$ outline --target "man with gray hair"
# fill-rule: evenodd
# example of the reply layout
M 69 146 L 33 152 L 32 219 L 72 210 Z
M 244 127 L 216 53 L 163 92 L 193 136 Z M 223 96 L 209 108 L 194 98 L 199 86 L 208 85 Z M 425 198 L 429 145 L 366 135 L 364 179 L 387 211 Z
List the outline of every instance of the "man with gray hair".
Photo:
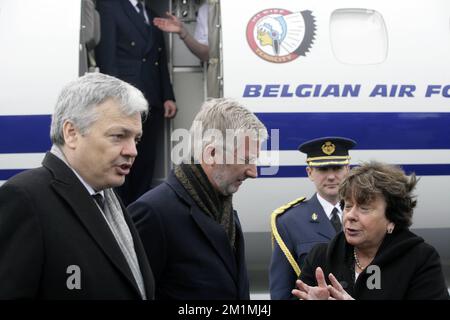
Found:
M 164 183 L 148 192 L 128 207 L 141 237 L 155 277 L 155 298 L 192 300 L 203 299 L 249 299 L 249 286 L 245 260 L 243 235 L 237 214 L 232 205 L 232 194 L 236 192 L 246 178 L 257 178 L 256 163 L 259 152 L 260 145 L 267 137 L 267 130 L 254 114 L 235 101 L 221 98 L 205 102 L 195 119 L 191 129 L 191 137 L 193 141 L 192 156 L 176 167 Z
M 0 189 L 0 299 L 152 299 L 154 295 L 153 276 L 137 232 L 125 209 L 112 188 L 122 185 L 137 155 L 136 144 L 142 134 L 141 116 L 147 115 L 148 105 L 141 92 L 132 86 L 116 78 L 97 73 L 85 75 L 65 86 L 59 96 L 52 119 L 51 130 L 52 149 L 46 154 L 41 167 L 23 172 L 10 179 Z

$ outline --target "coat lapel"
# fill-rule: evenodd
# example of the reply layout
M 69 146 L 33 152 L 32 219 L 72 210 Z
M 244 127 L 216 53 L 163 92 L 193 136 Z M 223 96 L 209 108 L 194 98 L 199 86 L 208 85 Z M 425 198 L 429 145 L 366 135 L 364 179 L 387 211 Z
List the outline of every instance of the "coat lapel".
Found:
M 128 18 L 141 34 L 145 41 L 151 42 L 153 41 L 149 41 L 149 37 L 151 36 L 151 30 L 152 28 L 144 22 L 142 18 L 136 10 L 128 0 L 122 0 L 121 3 L 124 11 Z M 152 20 L 148 14 L 148 10 L 147 9 L 147 14 L 151 23 Z
M 240 299 L 251 299 L 248 295 L 249 289 L 249 285 L 247 272 L 247 268 L 245 254 L 245 247 L 244 238 L 242 230 L 238 216 L 236 211 L 234 211 L 234 217 L 236 224 L 236 230 L 237 250 L 236 257 L 237 261 L 236 265 L 238 269 L 238 277 L 239 277 L 238 281 L 238 285 L 240 293 Z M 241 295 L 243 292 L 245 295 Z
M 172 172 L 171 172 L 166 181 L 177 194 L 180 197 L 190 206 L 190 213 L 194 221 L 219 256 L 237 284 L 237 268 L 235 255 L 229 243 L 229 240 L 223 227 L 215 221 L 209 217 L 197 206 Z M 240 233 L 240 229 L 235 221 L 236 231 Z
M 147 34 L 147 44 L 145 50 L 145 54 L 149 52 L 153 47 L 155 44 L 159 42 L 156 38 L 157 36 L 156 32 L 156 28 L 153 24 L 153 16 L 152 11 L 146 9 L 147 15 L 149 19 L 150 23 L 150 26 L 146 26 Z
M 310 222 L 316 224 L 315 231 L 322 236 L 326 237 L 328 239 L 332 239 L 336 233 L 327 216 L 324 211 L 322 206 L 317 198 L 317 194 L 315 194 L 308 202 L 310 206 L 311 215 L 316 212 L 317 216 L 317 220 Z
M 234 254 L 229 242 L 228 238 L 222 226 L 215 221 L 209 217 L 196 206 L 191 206 L 191 210 L 190 212 L 194 220 L 202 232 L 206 237 L 222 260 L 235 281 L 237 283 L 236 274 L 237 274 Z
M 86 189 L 72 171 L 66 164 L 51 153 L 47 153 L 43 161 L 43 165 L 53 172 L 55 179 L 51 183 L 52 187 L 64 200 L 72 210 L 72 211 L 79 219 L 90 235 L 109 259 L 125 277 L 129 283 L 136 291 L 140 296 L 138 287 L 126 260 L 114 236 L 98 208 Z

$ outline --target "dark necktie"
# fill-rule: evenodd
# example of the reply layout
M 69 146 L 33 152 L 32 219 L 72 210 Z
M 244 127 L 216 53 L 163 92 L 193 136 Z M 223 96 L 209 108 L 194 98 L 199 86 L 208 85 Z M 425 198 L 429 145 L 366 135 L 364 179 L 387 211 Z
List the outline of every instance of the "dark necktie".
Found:
M 338 210 L 335 206 L 335 209 L 334 207 L 331 214 L 331 218 L 330 220 L 333 226 L 336 231 L 336 232 L 340 232 L 342 229 L 342 227 L 340 219 L 338 214 Z
M 144 12 L 144 6 L 142 1 L 138 0 L 137 4 L 136 5 L 139 10 L 139 14 L 142 18 L 144 22 L 144 23 L 148 24 L 147 23 Z
M 104 197 L 99 193 L 97 193 L 92 195 L 94 199 L 101 209 L 103 212 L 105 209 L 105 204 Z

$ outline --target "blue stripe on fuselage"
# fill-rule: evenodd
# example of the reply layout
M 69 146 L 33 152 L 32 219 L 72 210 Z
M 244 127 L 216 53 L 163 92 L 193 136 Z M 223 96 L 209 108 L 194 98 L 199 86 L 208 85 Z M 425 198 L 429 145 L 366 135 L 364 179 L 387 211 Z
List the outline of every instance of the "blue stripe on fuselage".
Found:
M 257 113 L 258 118 L 265 124 L 270 133 L 270 129 L 279 129 L 279 148 L 269 142 L 269 150 L 296 150 L 301 143 L 314 138 L 326 136 L 342 136 L 351 138 L 357 141 L 356 149 L 385 149 L 389 150 L 400 149 L 450 149 L 450 113 L 343 113 Z
M 412 165 L 401 165 L 407 174 L 415 173 L 419 176 L 446 176 L 450 175 L 450 164 L 416 164 Z M 258 167 L 258 178 L 292 178 L 307 177 L 306 166 L 280 166 L 276 174 L 270 175 L 263 175 L 261 170 L 264 170 L 264 167 Z M 271 171 L 274 172 L 274 168 L 270 168 Z M 266 166 L 266 173 L 268 169 Z
M 0 181 L 5 180 L 7 180 L 13 176 L 23 171 L 23 170 L 18 169 L 16 170 L 0 170 Z
M 401 165 L 407 174 L 414 172 L 419 176 L 450 176 L 450 164 L 416 164 L 414 165 Z M 266 167 L 258 167 L 258 178 L 303 178 L 307 177 L 306 170 L 306 166 L 280 166 L 277 171 L 272 168 L 269 169 L 272 173 L 276 171 L 276 174 L 266 175 L 262 174 L 261 170 L 269 168 Z M 17 169 L 19 170 L 0 170 L 0 180 L 7 180 L 13 176 L 19 173 L 24 170 Z
M 280 140 L 279 147 L 269 143 L 270 150 L 296 150 L 299 144 L 305 141 L 322 136 L 343 136 L 352 138 L 357 141 L 356 149 L 368 150 L 373 149 L 398 150 L 411 149 L 450 149 L 450 113 L 343 113 L 256 113 L 268 129 L 280 129 Z M 26 116 L 0 116 L 0 153 L 42 153 L 50 149 L 51 144 L 49 134 L 51 115 L 28 115 Z
M 49 150 L 51 146 L 49 135 L 51 120 L 51 115 L 28 115 L 26 116 L 0 116 L 0 153 L 41 153 Z

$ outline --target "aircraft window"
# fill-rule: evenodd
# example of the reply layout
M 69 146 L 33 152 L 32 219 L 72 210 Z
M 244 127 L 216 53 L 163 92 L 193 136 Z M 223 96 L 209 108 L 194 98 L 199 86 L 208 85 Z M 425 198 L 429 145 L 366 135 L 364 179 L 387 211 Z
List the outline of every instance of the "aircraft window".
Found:
M 336 59 L 345 64 L 376 64 L 384 62 L 387 56 L 388 44 L 388 36 L 383 16 L 378 12 L 374 10 L 364 9 L 338 9 L 331 14 L 330 23 L 330 39 L 333 52 Z

